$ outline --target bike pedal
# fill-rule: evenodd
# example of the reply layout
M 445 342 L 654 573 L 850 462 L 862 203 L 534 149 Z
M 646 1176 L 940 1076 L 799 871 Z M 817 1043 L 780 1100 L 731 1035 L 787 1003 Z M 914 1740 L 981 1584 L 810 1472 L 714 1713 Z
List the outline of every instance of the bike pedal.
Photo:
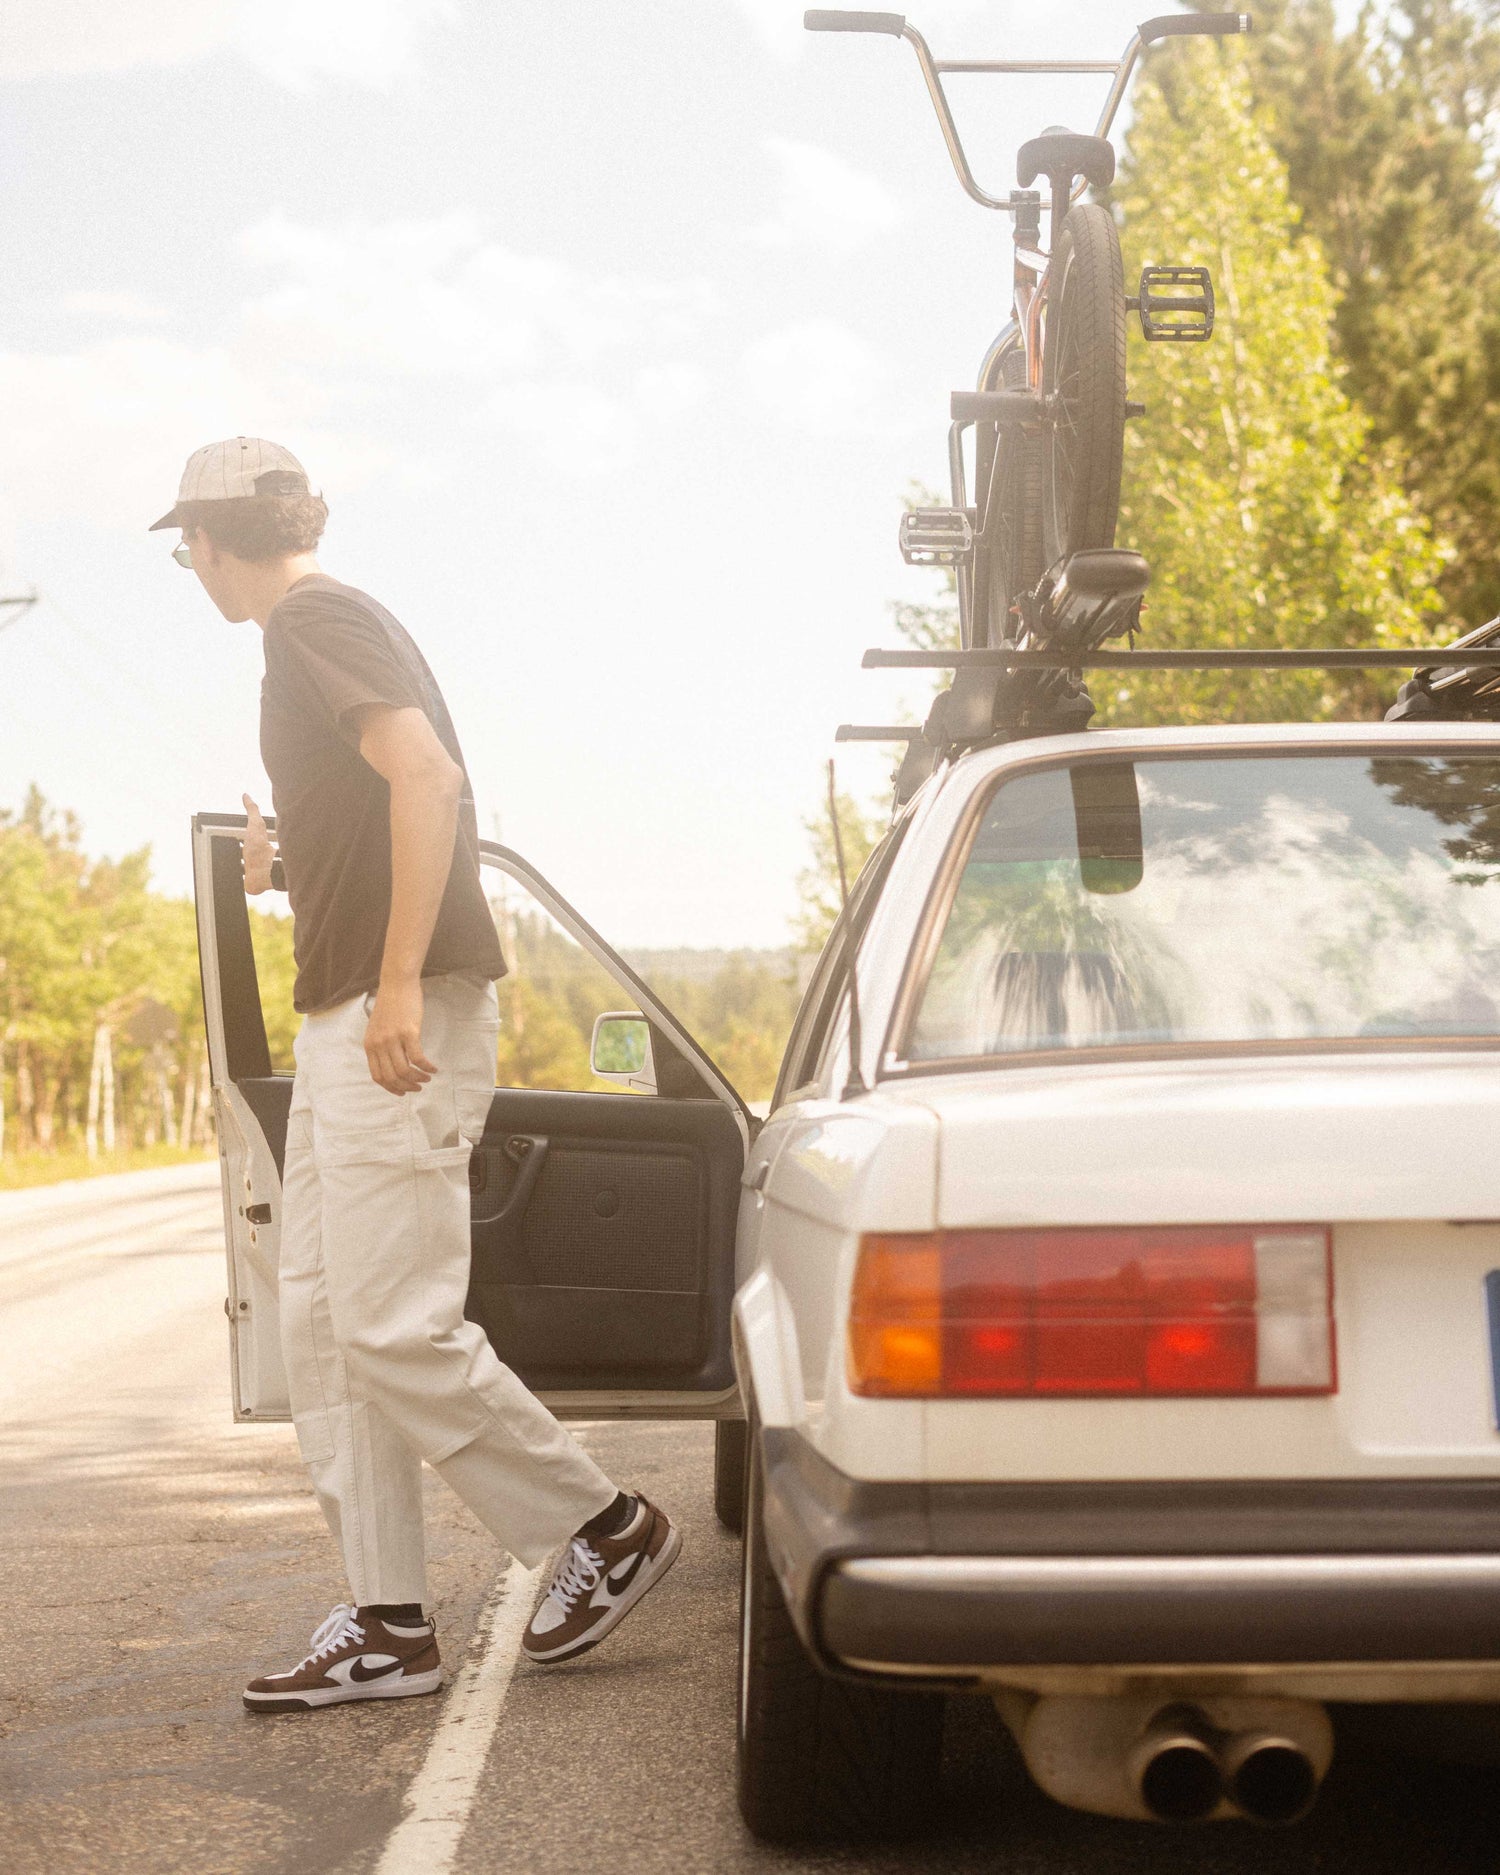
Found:
M 1215 301 L 1209 270 L 1199 266 L 1146 266 L 1140 276 L 1138 310 L 1144 337 L 1150 342 L 1205 342 L 1214 329 Z
M 904 561 L 911 566 L 953 566 L 966 562 L 973 552 L 973 527 L 968 514 L 963 509 L 945 508 L 916 508 L 902 514 L 899 532 L 899 545 Z

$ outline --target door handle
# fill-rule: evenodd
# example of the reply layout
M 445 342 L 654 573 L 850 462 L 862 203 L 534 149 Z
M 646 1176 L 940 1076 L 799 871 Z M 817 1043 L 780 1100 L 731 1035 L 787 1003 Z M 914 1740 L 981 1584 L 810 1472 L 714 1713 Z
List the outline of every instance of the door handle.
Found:
M 768 1179 L 771 1161 L 767 1158 L 762 1160 L 748 1178 L 743 1181 L 747 1189 L 757 1192 L 763 1192 Z
M 543 1136 L 515 1134 L 505 1139 L 501 1152 L 516 1166 L 516 1174 L 500 1208 L 489 1217 L 481 1221 L 512 1229 L 520 1224 L 538 1180 L 549 1149 L 549 1139 Z
M 482 1281 L 531 1283 L 535 1280 L 522 1247 L 521 1234 L 527 1211 L 549 1150 L 549 1140 L 545 1136 L 515 1134 L 506 1137 L 500 1151 L 516 1168 L 516 1174 L 498 1210 L 486 1216 L 471 1215 L 473 1237 L 473 1274 Z

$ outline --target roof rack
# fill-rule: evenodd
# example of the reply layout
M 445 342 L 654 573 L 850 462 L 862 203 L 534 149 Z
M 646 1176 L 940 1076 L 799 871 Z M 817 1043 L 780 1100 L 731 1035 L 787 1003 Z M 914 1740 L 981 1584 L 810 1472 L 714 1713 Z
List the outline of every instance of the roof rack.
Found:
M 895 806 L 904 805 L 944 758 L 995 741 L 1043 736 L 1086 728 L 1094 706 L 1081 680 L 1082 671 L 1178 670 L 1393 669 L 1413 671 L 1386 719 L 1411 721 L 1500 716 L 1500 641 L 1481 645 L 1475 640 L 1500 638 L 1500 619 L 1450 645 L 1394 648 L 1098 650 L 987 647 L 938 651 L 869 649 L 862 667 L 953 670 L 954 684 L 939 693 L 924 724 L 839 725 L 835 741 L 905 743 L 906 749 L 895 776 Z M 1049 685 L 1042 710 L 1035 709 L 1042 696 L 1015 697 L 1012 683 L 1025 671 L 1055 674 L 1032 681 Z
M 1410 647 L 1394 650 L 1332 648 L 1305 650 L 1254 649 L 1133 651 L 1076 653 L 1000 646 L 936 652 L 874 649 L 865 651 L 862 668 L 1011 669 L 1075 670 L 1092 669 L 1358 669 L 1362 668 L 1425 669 L 1453 667 L 1500 669 L 1500 646 L 1467 650 L 1460 661 L 1453 658 L 1457 646 Z
M 940 762 L 959 751 L 1004 741 L 1085 730 L 1096 709 L 1083 680 L 1084 671 L 1242 671 L 1395 669 L 1413 672 L 1385 717 L 1394 721 L 1500 719 L 1500 619 L 1492 620 L 1447 646 L 1134 649 L 1150 570 L 1141 554 L 1125 548 L 1078 549 L 1058 559 L 1011 608 L 1019 642 L 939 650 L 872 648 L 863 655 L 863 668 L 952 670 L 953 682 L 935 697 L 925 721 L 920 725 L 841 725 L 836 740 L 906 742 L 895 785 L 896 806 L 905 803 Z M 1130 650 L 1104 650 L 1105 643 L 1125 639 Z

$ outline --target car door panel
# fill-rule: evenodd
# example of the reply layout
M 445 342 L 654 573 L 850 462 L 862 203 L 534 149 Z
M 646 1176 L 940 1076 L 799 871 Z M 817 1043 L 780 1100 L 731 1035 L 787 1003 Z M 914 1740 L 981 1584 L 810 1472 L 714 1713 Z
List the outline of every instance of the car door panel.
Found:
M 470 1170 L 474 1187 L 473 1260 L 468 1315 L 484 1327 L 497 1352 L 535 1387 L 559 1389 L 632 1384 L 718 1389 L 733 1384 L 727 1342 L 714 1328 L 727 1318 L 733 1272 L 714 1247 L 732 1239 L 743 1148 L 732 1117 L 720 1102 L 500 1088 Z
M 482 1326 L 502 1359 L 558 1410 L 578 1417 L 641 1412 L 683 1417 L 734 1410 L 729 1330 L 736 1204 L 750 1126 L 742 1102 L 634 972 L 517 855 L 484 842 L 485 860 L 522 884 L 647 1015 L 672 1094 L 649 1095 L 497 1088 L 470 1166 L 473 1265 L 466 1313 Z M 243 884 L 243 816 L 198 815 L 193 826 L 202 974 L 224 1186 L 233 1382 L 238 1417 L 282 1420 L 289 1415 L 279 1348 L 276 1283 L 283 1164 L 293 1077 L 273 1073 Z

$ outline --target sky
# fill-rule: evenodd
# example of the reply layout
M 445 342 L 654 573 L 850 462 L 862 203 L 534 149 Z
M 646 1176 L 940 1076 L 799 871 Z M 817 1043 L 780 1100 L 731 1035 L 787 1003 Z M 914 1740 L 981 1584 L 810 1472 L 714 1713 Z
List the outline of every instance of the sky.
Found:
M 88 850 L 116 855 L 149 843 L 160 888 L 190 890 L 189 816 L 270 796 L 257 749 L 259 631 L 225 624 L 149 524 L 171 505 L 184 458 L 203 441 L 247 432 L 290 446 L 330 502 L 324 569 L 380 597 L 421 643 L 453 708 L 486 834 L 501 833 L 618 945 L 781 945 L 838 722 L 903 720 L 923 706 L 919 681 L 858 668 L 866 646 L 895 643 L 891 602 L 934 595 L 933 577 L 902 566 L 895 533 L 909 484 L 945 487 L 947 393 L 969 385 L 1008 308 L 1009 224 L 960 193 L 909 48 L 890 38 L 804 35 L 801 0 L 192 0 L 9 0 L 0 64 L 0 593 L 35 586 L 43 599 L 0 632 L 0 807 L 17 807 L 29 784 L 81 817 Z M 1147 7 L 1110 0 L 926 0 L 912 15 L 941 56 L 1114 57 Z M 1055 121 L 1091 130 L 1105 79 L 959 78 L 951 93 L 980 183 L 1007 192 L 1018 142 Z M 890 751 L 841 749 L 840 783 L 870 793 L 890 773 Z

